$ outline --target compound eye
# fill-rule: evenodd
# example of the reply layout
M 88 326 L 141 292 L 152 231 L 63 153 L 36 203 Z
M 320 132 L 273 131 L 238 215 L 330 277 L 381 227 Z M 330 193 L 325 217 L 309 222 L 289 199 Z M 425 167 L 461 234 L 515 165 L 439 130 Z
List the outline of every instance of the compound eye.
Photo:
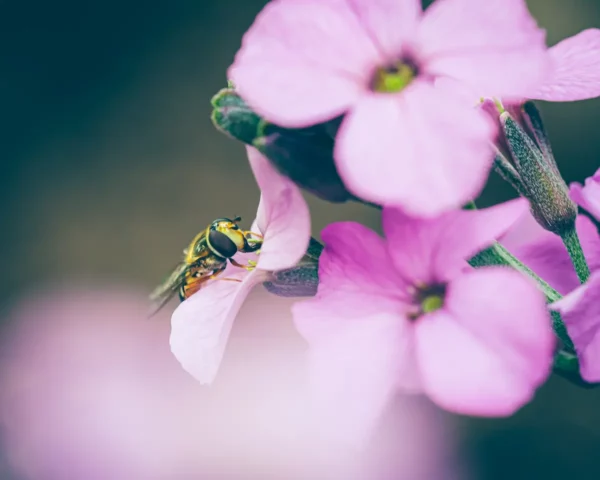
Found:
M 219 255 L 225 258 L 230 258 L 234 256 L 237 252 L 237 246 L 228 236 L 221 232 L 216 230 L 211 230 L 209 233 L 208 238 L 210 245 L 215 252 Z

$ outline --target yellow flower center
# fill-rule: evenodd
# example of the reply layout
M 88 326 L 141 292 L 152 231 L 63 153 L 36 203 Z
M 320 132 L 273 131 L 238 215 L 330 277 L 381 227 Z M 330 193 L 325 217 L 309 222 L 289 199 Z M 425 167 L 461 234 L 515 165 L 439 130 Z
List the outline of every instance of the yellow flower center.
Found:
M 436 311 L 441 309 L 444 305 L 446 293 L 446 284 L 438 284 L 428 285 L 422 284 L 414 286 L 416 287 L 413 298 L 413 310 L 407 315 L 410 320 L 415 321 L 422 316 Z
M 443 306 L 444 300 L 440 295 L 429 295 L 422 300 L 421 305 L 421 309 L 423 313 L 430 313 L 440 309 Z
M 401 91 L 408 86 L 417 75 L 417 70 L 415 66 L 401 61 L 390 66 L 378 68 L 375 72 L 372 81 L 372 87 L 373 91 L 381 93 L 396 93 Z

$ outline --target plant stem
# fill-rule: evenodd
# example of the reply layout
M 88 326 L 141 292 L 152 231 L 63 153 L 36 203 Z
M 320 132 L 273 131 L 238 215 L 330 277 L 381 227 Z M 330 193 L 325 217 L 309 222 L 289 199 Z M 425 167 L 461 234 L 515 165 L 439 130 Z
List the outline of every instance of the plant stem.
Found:
M 546 282 L 538 276 L 530 269 L 515 257 L 499 243 L 495 243 L 494 245 L 476 255 L 469 261 L 470 265 L 476 268 L 480 267 L 498 265 L 508 266 L 527 275 L 535 281 L 545 295 L 548 303 L 552 303 L 561 298 L 561 295 Z M 579 371 L 579 363 L 575 351 L 573 343 L 561 318 L 559 313 L 551 310 L 552 326 L 555 333 L 562 343 L 562 348 L 556 354 L 554 362 L 554 370 L 557 374 L 574 383 L 585 388 L 593 388 L 595 385 L 585 382 L 581 377 Z
M 504 247 L 498 243 L 495 244 L 474 256 L 469 262 L 475 268 L 484 266 L 497 265 L 502 265 L 509 266 L 525 274 L 534 280 L 545 295 L 548 303 L 553 303 L 561 298 L 561 295 L 546 282 L 515 257 Z M 565 349 L 570 352 L 574 352 L 574 345 L 567 332 L 565 325 L 557 312 L 551 312 L 553 328 L 556 334 L 563 343 Z
M 561 234 L 561 238 L 567 250 L 579 279 L 582 284 L 586 282 L 591 274 L 583 252 L 580 241 L 575 228 L 574 227 L 567 230 Z

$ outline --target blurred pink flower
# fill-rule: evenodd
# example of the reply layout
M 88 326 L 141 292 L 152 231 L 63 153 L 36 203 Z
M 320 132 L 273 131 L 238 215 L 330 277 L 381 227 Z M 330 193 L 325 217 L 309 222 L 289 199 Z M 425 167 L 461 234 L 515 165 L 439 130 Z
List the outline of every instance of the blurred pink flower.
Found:
M 438 0 L 423 13 L 420 0 L 273 0 L 265 7 L 246 34 L 229 74 L 240 94 L 257 112 L 268 120 L 286 127 L 302 127 L 346 114 L 337 135 L 334 155 L 340 175 L 353 193 L 371 202 L 399 206 L 412 214 L 432 216 L 462 204 L 477 195 L 484 184 L 492 161 L 491 143 L 497 130 L 481 110 L 473 108 L 478 96 L 465 101 L 461 88 L 444 88 L 437 82 L 457 84 L 486 97 L 524 96 L 543 79 L 548 61 L 544 33 L 531 17 L 523 0 Z
M 280 270 L 294 266 L 306 252 L 310 238 L 310 220 L 308 208 L 297 186 L 274 170 L 269 161 L 253 148 L 248 148 L 249 160 L 257 182 L 261 190 L 261 198 L 253 228 L 258 230 L 264 237 L 260 254 L 239 254 L 234 257 L 240 263 L 256 261 L 256 268 L 249 271 L 229 264 L 223 273 L 178 306 L 172 316 L 171 347 L 173 353 L 185 370 L 202 383 L 211 383 L 215 377 L 222 359 L 235 317 L 248 294 L 254 286 L 268 279 L 268 272 Z M 228 281 L 223 279 L 234 279 L 238 281 Z
M 580 372 L 583 379 L 591 383 L 600 382 L 600 272 L 596 271 L 590 277 L 585 284 L 578 287 L 560 300 L 552 304 L 552 308 L 560 313 L 575 347 L 580 365 Z
M 596 219 L 600 219 L 600 168 L 593 176 L 586 179 L 584 185 L 575 182 L 570 185 L 570 196 L 578 205 L 593 215 Z
M 588 29 L 566 39 L 549 49 L 549 54 L 551 62 L 551 73 L 544 80 L 541 87 L 529 98 L 550 101 L 572 101 L 588 99 L 600 96 L 600 29 Z
M 489 416 L 509 415 L 530 400 L 536 389 L 548 375 L 552 364 L 554 340 L 544 296 L 530 280 L 515 271 L 500 267 L 468 269 L 465 260 L 493 242 L 528 208 L 525 201 L 517 200 L 481 211 L 456 211 L 428 220 L 410 218 L 393 209 L 384 209 L 383 222 L 386 240 L 357 223 L 337 223 L 326 228 L 322 235 L 326 245 L 320 261 L 318 294 L 315 298 L 292 306 L 296 326 L 310 345 L 310 369 L 318 399 L 326 410 L 344 417 L 345 435 L 349 438 L 364 438 L 393 394 L 400 390 L 424 392 L 441 407 L 459 413 Z
M 326 441 L 331 424 L 309 408 L 303 368 L 304 346 L 293 327 L 289 310 L 290 301 L 259 291 L 244 305 L 217 382 L 210 389 L 204 388 L 182 370 L 168 349 L 169 324 L 166 309 L 150 322 L 147 318 L 147 294 L 122 286 L 91 286 L 28 293 L 12 309 L 0 333 L 0 411 L 2 455 L 17 478 L 36 480 L 282 480 L 326 479 L 331 480 L 387 480 L 391 478 L 415 478 L 431 480 L 466 477 L 457 473 L 452 451 L 457 432 L 446 428 L 450 420 L 425 402 L 397 399 L 387 413 L 387 421 L 378 432 L 378 441 L 366 452 L 349 452 L 345 446 Z

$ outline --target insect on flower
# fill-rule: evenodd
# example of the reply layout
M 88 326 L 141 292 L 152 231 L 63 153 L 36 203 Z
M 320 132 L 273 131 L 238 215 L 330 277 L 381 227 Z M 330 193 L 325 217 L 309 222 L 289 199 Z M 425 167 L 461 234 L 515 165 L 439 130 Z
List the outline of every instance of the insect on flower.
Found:
M 150 300 L 154 303 L 150 315 L 151 316 L 158 312 L 171 298 L 177 291 L 182 301 L 188 298 L 195 293 L 209 280 L 215 278 L 225 270 L 228 261 L 237 267 L 251 269 L 254 265 L 242 265 L 232 258 L 239 252 L 245 253 L 258 251 L 262 245 L 262 235 L 249 231 L 240 230 L 238 224 L 241 220 L 240 216 L 232 219 L 224 218 L 216 219 L 204 230 L 197 235 L 183 252 L 183 259 L 174 269 L 167 279 L 150 294 Z

